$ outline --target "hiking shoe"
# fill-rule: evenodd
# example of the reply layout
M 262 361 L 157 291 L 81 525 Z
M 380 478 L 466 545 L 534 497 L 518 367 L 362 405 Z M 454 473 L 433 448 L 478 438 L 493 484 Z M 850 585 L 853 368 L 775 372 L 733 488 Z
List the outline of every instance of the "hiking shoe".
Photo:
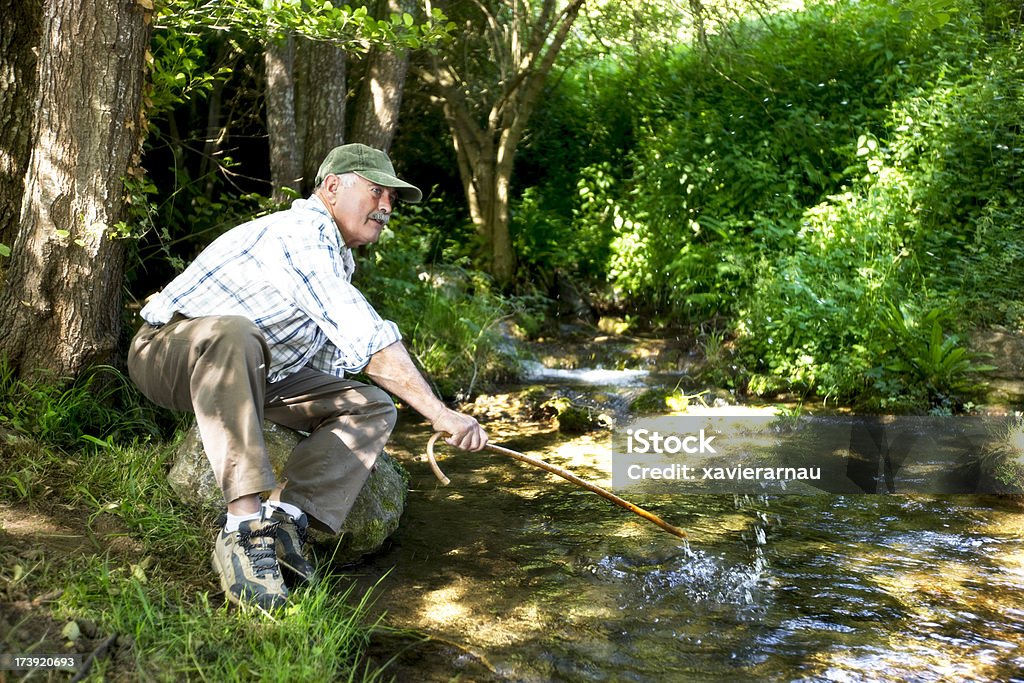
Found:
M 266 610 L 270 610 L 283 606 L 287 600 L 288 592 L 283 580 L 276 554 L 276 538 L 279 526 L 277 522 L 260 518 L 241 522 L 238 532 L 227 533 L 222 529 L 217 538 L 212 557 L 212 563 L 228 600 L 236 604 L 253 603 Z
M 313 565 L 306 557 L 306 547 L 308 540 L 308 519 L 306 514 L 302 513 L 296 520 L 283 510 L 275 509 L 270 519 L 278 526 L 276 544 L 277 559 L 284 573 L 286 581 L 292 586 L 313 581 L 315 569 Z

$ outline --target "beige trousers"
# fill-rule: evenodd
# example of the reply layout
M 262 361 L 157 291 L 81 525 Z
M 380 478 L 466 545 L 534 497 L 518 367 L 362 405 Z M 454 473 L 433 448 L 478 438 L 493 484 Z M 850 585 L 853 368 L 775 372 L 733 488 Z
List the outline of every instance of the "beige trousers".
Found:
M 281 499 L 304 510 L 314 526 L 337 533 L 389 437 L 396 421 L 396 409 L 390 397 L 379 388 L 305 368 L 275 383 L 265 381 L 271 353 L 258 328 L 248 319 L 236 316 L 214 316 L 191 319 L 178 316 L 159 328 L 144 324 L 131 343 L 128 360 L 129 375 L 143 394 L 158 405 L 195 414 L 205 451 L 227 503 L 248 494 L 270 491 L 277 483 L 265 449 L 262 428 L 264 418 L 289 428 L 310 433 L 293 450 L 282 474 L 285 484 Z

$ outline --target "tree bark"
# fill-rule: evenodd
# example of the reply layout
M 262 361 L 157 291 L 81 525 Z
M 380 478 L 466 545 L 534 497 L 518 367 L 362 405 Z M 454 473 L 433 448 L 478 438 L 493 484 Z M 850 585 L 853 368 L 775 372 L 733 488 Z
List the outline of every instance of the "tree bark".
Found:
M 40 0 L 0 0 L 0 150 L 5 151 L 0 156 L 0 243 L 10 247 L 16 238 L 26 173 L 31 153 L 31 136 L 37 80 L 37 59 L 35 51 L 41 39 L 42 6 Z
M 307 195 L 314 189 L 312 185 L 318 168 L 331 149 L 345 142 L 346 103 L 347 89 L 347 53 L 341 48 L 328 42 L 303 40 L 300 44 L 299 61 L 302 75 L 297 93 L 299 116 L 297 128 L 303 141 L 302 166 L 302 192 Z
M 409 50 L 375 47 L 370 54 L 366 72 L 355 105 L 355 113 L 351 131 L 351 139 L 387 152 L 392 144 L 397 128 L 405 84 L 409 68 Z M 382 15 L 412 13 L 416 6 L 407 0 L 386 0 L 381 3 Z
M 33 141 L 20 217 L 20 228 L 0 302 L 0 351 L 23 377 L 44 371 L 62 378 L 75 376 L 91 364 L 111 361 L 119 346 L 124 257 L 122 242 L 111 238 L 111 230 L 122 218 L 125 201 L 124 177 L 139 173 L 141 146 L 146 127 L 142 105 L 146 52 L 149 40 L 150 12 L 134 0 L 45 0 L 43 9 Z
M 272 199 L 281 204 L 290 198 L 288 191 L 299 192 L 302 173 L 302 155 L 296 127 L 297 120 L 295 94 L 295 38 L 291 34 L 279 40 L 271 40 L 264 53 L 266 76 L 266 117 L 270 151 L 269 163 L 272 187 Z
M 310 193 L 319 166 L 332 148 L 345 143 L 348 85 L 348 60 L 346 51 L 334 43 L 290 37 L 285 41 L 269 45 L 265 54 L 267 77 L 267 122 L 271 151 L 271 172 L 276 200 L 281 201 L 287 196 L 278 189 L 283 186 L 305 194 Z M 395 133 L 408 65 L 407 51 L 388 53 L 376 48 L 371 53 L 369 68 L 357 104 L 352 140 L 387 150 Z M 385 0 L 383 10 L 403 12 L 402 0 Z
M 359 142 L 378 149 L 389 151 L 396 132 L 407 73 L 409 66 L 409 56 L 407 51 L 393 52 L 384 52 L 377 47 L 371 56 L 366 75 L 358 98 L 356 102 L 357 108 L 352 130 L 352 141 Z

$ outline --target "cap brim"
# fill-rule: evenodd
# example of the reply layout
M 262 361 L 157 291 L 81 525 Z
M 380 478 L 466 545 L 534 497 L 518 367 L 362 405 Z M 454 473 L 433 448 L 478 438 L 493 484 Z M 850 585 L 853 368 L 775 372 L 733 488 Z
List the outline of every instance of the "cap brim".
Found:
M 415 186 L 401 180 L 396 177 L 386 173 L 377 171 L 355 171 L 356 174 L 372 182 L 384 187 L 396 189 L 399 198 L 404 202 L 416 203 L 421 201 L 423 195 L 421 190 Z

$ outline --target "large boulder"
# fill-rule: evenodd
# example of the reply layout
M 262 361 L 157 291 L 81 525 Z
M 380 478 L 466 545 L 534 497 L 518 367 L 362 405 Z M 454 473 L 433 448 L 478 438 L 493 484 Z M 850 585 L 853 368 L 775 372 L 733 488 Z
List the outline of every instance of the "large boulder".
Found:
M 315 533 L 314 540 L 319 544 L 334 544 L 336 548 L 329 551 L 335 562 L 343 563 L 357 561 L 361 556 L 377 551 L 397 528 L 406 502 L 409 476 L 402 465 L 383 451 L 342 527 L 340 538 L 335 538 Z M 184 502 L 203 507 L 223 509 L 224 500 L 205 454 L 197 426 L 193 426 L 176 450 L 168 478 L 171 487 Z M 305 435 L 268 421 L 264 425 L 264 438 L 272 466 L 279 475 L 292 450 Z

